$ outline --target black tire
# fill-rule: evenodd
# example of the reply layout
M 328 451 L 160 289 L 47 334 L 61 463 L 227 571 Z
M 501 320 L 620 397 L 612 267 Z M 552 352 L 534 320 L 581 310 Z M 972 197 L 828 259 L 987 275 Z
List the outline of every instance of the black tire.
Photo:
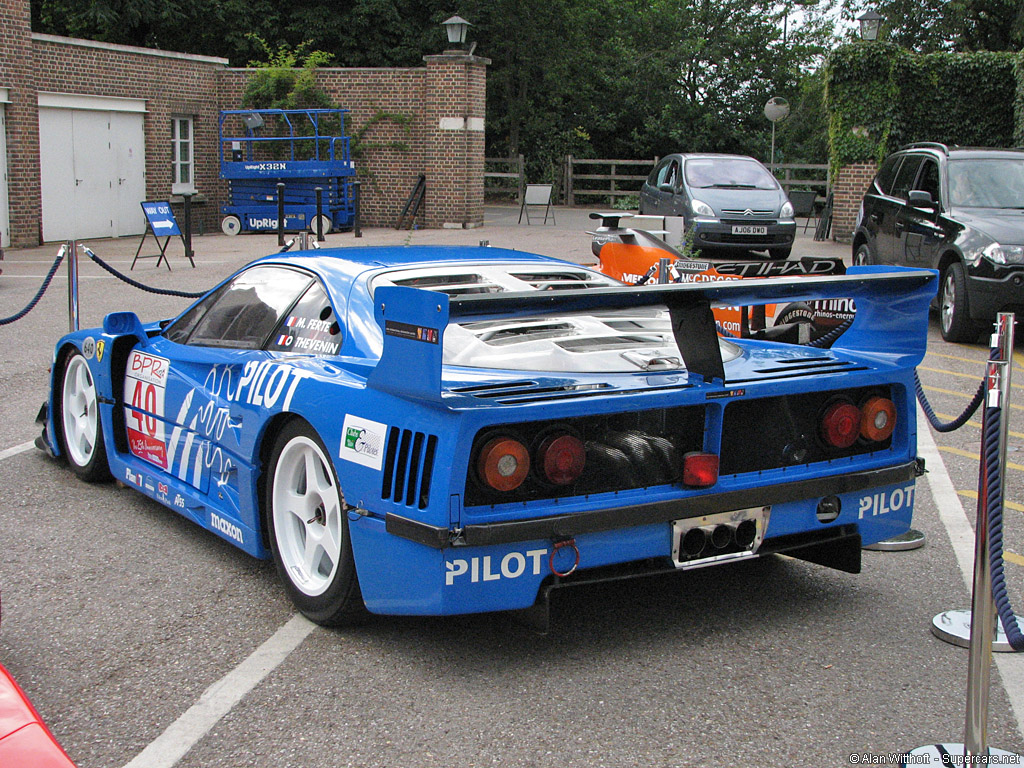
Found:
M 356 574 L 344 501 L 329 452 L 319 437 L 304 421 L 296 420 L 287 424 L 276 439 L 268 467 L 264 510 L 274 562 L 288 597 L 300 612 L 315 623 L 325 626 L 351 625 L 365 618 L 366 612 Z M 308 542 L 311 535 L 321 540 L 319 551 L 313 548 L 314 563 L 306 563 Z M 291 498 L 285 498 L 284 490 L 289 488 Z
M 769 255 L 769 259 L 773 261 L 781 261 L 789 259 L 792 252 L 792 246 L 782 248 L 777 248 L 769 249 L 768 253 Z
M 855 252 L 853 256 L 853 265 L 870 265 L 875 263 L 875 260 L 867 243 L 862 243 Z
M 939 295 L 939 313 L 940 329 L 943 337 L 947 342 L 959 343 L 974 342 L 982 332 L 980 327 L 970 319 L 965 271 L 961 262 L 953 262 L 943 274 Z
M 54 423 L 61 451 L 71 468 L 79 478 L 87 482 L 99 482 L 111 478 L 104 442 L 98 397 L 93 377 L 86 359 L 77 349 L 66 357 L 60 370 L 60 390 L 54 396 L 55 413 Z

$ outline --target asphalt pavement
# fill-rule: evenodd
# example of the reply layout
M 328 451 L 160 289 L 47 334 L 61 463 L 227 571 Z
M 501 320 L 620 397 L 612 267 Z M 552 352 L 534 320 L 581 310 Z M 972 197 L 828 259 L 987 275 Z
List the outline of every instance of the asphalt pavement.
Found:
M 662 577 L 555 592 L 550 633 L 540 637 L 501 614 L 443 618 L 375 618 L 359 629 L 325 630 L 296 617 L 269 562 L 257 561 L 156 503 L 113 484 L 87 485 L 30 445 L 39 430 L 33 419 L 46 394 L 54 342 L 68 329 L 67 277 L 63 266 L 37 307 L 20 321 L 0 327 L 0 586 L 3 609 L 0 656 L 80 768 L 424 766 L 797 766 L 810 768 L 882 762 L 893 752 L 964 738 L 967 651 L 942 642 L 929 632 L 934 615 L 970 604 L 970 596 L 957 552 L 970 545 L 977 485 L 980 416 L 952 434 L 918 430 L 931 472 L 919 483 L 914 525 L 926 534 L 926 547 L 908 552 L 865 552 L 863 574 L 851 575 L 778 556 Z M 368 230 L 327 235 L 327 246 L 489 243 L 592 264 L 587 209 L 556 209 L 557 225 L 519 224 L 516 207 L 488 207 L 484 227 L 468 230 Z M 204 291 L 243 263 L 277 249 L 274 235 L 197 236 L 195 267 L 189 266 L 177 241 L 170 244 L 172 272 L 152 259 L 140 262 L 130 276 L 148 286 L 183 291 Z M 983 344 L 954 345 L 943 342 L 933 314 L 927 355 L 919 371 L 927 397 L 945 419 L 959 414 L 979 384 L 988 352 Z M 98 325 L 109 311 L 132 310 L 145 320 L 175 316 L 190 300 L 141 291 L 84 260 L 80 264 L 81 326 Z M 1006 521 L 1006 567 L 1011 599 L 1024 614 L 1024 398 L 1011 406 Z M 1024 753 L 1024 655 L 1000 654 L 993 675 L 988 725 L 990 744 Z M 57 254 L 57 244 L 7 252 L 0 281 L 0 319 L 28 304 Z M 88 243 L 97 255 L 127 274 L 139 240 L 128 238 Z M 813 240 L 800 235 L 793 255 L 849 256 L 849 246 Z M 1013 369 L 1022 390 L 1024 361 L 1018 344 Z

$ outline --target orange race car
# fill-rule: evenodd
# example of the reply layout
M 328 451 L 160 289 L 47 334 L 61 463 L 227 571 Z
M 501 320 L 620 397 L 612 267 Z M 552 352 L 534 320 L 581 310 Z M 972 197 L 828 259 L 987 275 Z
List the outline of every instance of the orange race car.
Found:
M 621 220 L 633 218 L 633 214 L 615 213 L 591 213 L 589 218 L 601 220 L 601 226 L 592 233 L 592 249 L 600 264 L 599 269 L 606 275 L 633 285 L 678 282 L 684 283 L 755 278 L 845 274 L 845 266 L 840 258 L 810 257 L 780 261 L 713 261 L 688 257 L 660 238 L 665 232 L 619 226 Z M 818 341 L 852 319 L 855 309 L 852 299 L 831 299 L 819 301 L 761 305 L 756 307 L 715 307 L 716 322 L 722 334 L 746 338 L 751 337 L 805 343 Z

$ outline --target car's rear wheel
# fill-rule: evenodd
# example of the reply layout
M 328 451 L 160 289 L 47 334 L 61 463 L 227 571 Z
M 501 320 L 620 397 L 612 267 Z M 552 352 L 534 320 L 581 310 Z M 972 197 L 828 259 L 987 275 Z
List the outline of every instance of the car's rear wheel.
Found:
M 857 249 L 853 257 L 853 265 L 869 265 L 874 263 L 874 259 L 871 253 L 870 248 L 867 243 L 862 243 Z
M 980 333 L 980 327 L 971 320 L 968 309 L 968 300 L 965 271 L 961 263 L 955 261 L 946 270 L 943 276 L 939 300 L 940 329 L 943 337 L 946 341 L 959 343 L 975 341 Z
M 273 558 L 289 597 L 301 612 L 316 623 L 329 626 L 351 623 L 365 614 L 354 565 L 344 501 L 328 452 L 315 432 L 302 421 L 293 421 L 278 435 L 271 458 L 266 493 L 266 505 Z
M 95 382 L 84 355 L 75 351 L 65 361 L 62 374 L 59 405 L 60 412 L 55 420 L 59 433 L 58 437 L 62 450 L 74 472 L 85 481 L 94 482 L 109 478 L 109 469 L 105 451 Z

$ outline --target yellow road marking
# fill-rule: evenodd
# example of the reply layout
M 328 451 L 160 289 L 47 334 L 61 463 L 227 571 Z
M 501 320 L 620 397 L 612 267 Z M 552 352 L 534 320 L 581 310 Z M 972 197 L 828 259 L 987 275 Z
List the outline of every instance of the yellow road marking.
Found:
M 947 422 L 952 421 L 955 417 L 951 414 L 940 413 L 936 412 L 935 415 L 940 419 Z M 965 424 L 965 426 L 970 426 L 980 429 L 983 425 L 979 422 L 972 420 L 968 420 Z M 1007 434 L 1012 437 L 1024 439 L 1024 433 L 1009 430 Z
M 947 446 L 938 446 L 939 450 L 951 454 L 979 460 L 978 454 L 970 451 Z M 1009 468 L 1020 471 L 1024 471 L 1024 465 L 1019 464 L 1007 461 L 1005 466 Z
M 1018 352 L 1013 353 L 1013 358 L 1017 365 L 1024 368 L 1024 355 Z
M 987 356 L 982 359 L 966 358 L 954 355 L 940 353 L 929 351 L 928 350 L 927 357 L 937 357 L 971 363 L 977 363 L 983 366 L 987 363 Z
M 1015 564 L 1019 566 L 1024 566 L 1024 557 L 1013 552 L 1004 550 L 1003 556 L 1004 560 Z
M 943 369 L 932 368 L 924 366 L 918 366 L 918 370 L 933 372 L 948 376 L 970 379 L 980 384 L 985 372 L 982 372 L 981 376 L 973 374 L 969 374 L 951 371 Z M 1011 384 L 1012 388 L 1020 389 L 1024 389 L 1024 386 L 1015 383 Z
M 1020 512 L 1024 512 L 1024 505 L 1008 501 L 1004 499 L 1004 508 Z M 970 498 L 976 501 L 978 497 L 977 491 L 961 490 L 957 490 L 958 495 Z
M 925 385 L 922 384 L 922 389 L 929 391 L 945 394 L 969 400 L 973 398 L 974 394 L 966 394 L 951 390 Z M 1010 405 L 1011 409 L 1021 410 L 1024 411 L 1024 406 L 1011 403 Z

